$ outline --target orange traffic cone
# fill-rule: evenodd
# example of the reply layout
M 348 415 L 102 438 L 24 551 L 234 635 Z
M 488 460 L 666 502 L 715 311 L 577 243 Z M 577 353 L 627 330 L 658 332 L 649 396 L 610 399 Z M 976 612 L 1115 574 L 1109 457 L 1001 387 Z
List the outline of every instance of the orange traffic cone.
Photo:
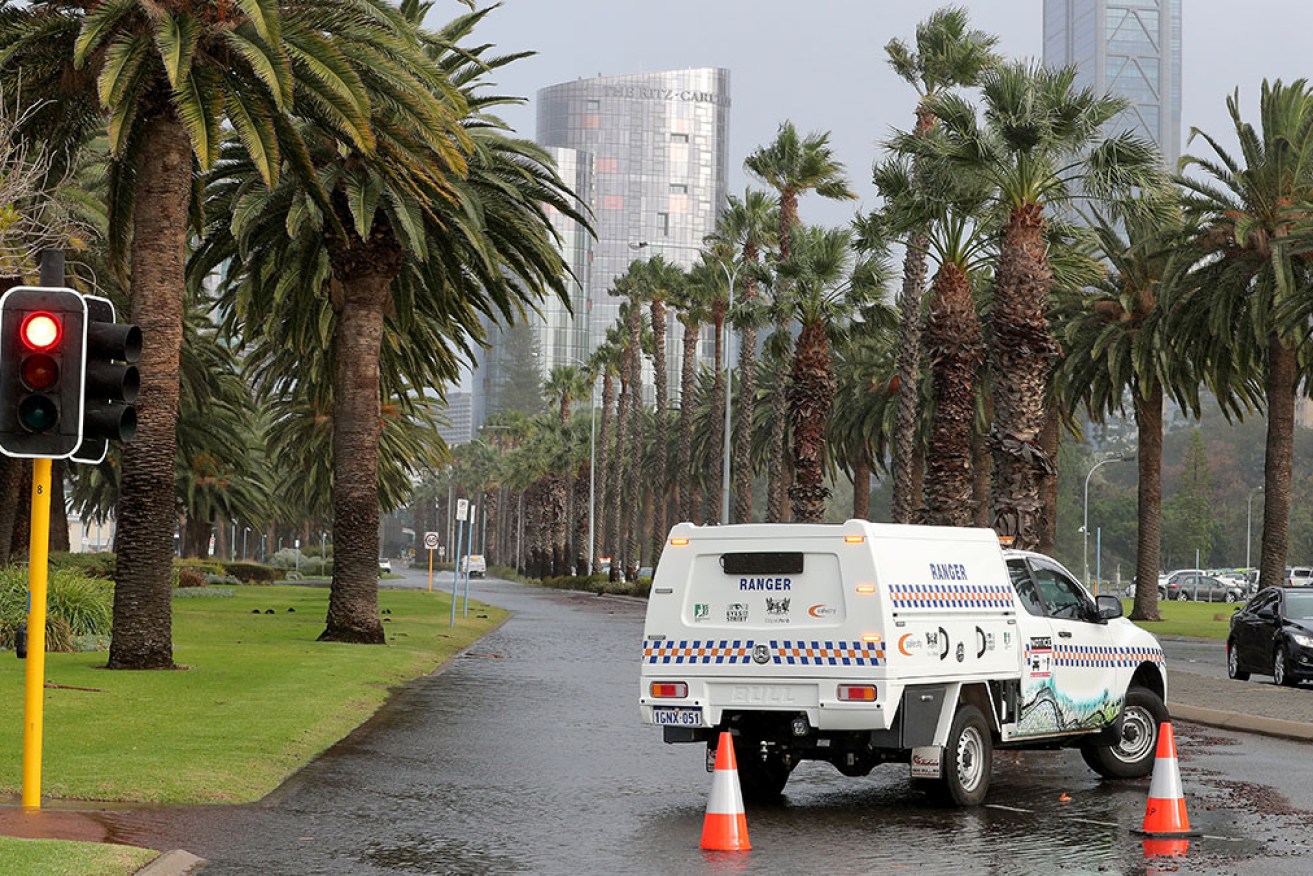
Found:
M 746 818 L 739 780 L 731 733 L 723 730 L 717 746 L 712 788 L 706 812 L 700 846 L 703 850 L 726 851 L 748 851 L 751 847 L 748 836 Z
M 1180 778 L 1172 725 L 1168 721 L 1160 724 L 1156 757 L 1142 829 L 1135 832 L 1145 836 L 1164 839 L 1200 836 L 1199 832 L 1191 832 Z

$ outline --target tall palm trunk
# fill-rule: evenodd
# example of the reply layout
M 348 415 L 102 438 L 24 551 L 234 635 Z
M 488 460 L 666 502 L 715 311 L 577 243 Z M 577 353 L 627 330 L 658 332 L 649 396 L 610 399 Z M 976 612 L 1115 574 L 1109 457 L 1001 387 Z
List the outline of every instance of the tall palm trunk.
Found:
M 1039 441 L 1043 430 L 1047 383 L 1056 346 L 1049 331 L 1046 311 L 1052 275 L 1045 251 L 1043 205 L 1031 203 L 1014 208 L 1004 231 L 992 316 L 994 341 L 989 352 L 994 393 L 994 414 L 991 447 L 993 455 L 993 525 L 1000 535 L 1013 535 L 1016 548 L 1034 550 L 1039 546 L 1042 508 L 1039 489 L 1041 477 L 1053 468 Z
M 740 331 L 740 351 L 733 437 L 734 447 L 731 474 L 734 484 L 734 522 L 748 523 L 753 521 L 753 482 L 754 470 L 751 450 L 752 428 L 756 397 L 756 359 L 757 327 L 749 322 Z M 749 280 L 744 285 L 744 300 L 751 302 L 757 298 L 756 281 Z M 755 247 L 744 247 L 744 264 L 757 262 Z
M 872 470 L 870 463 L 864 456 L 854 463 L 853 487 L 854 485 L 853 515 L 854 519 L 866 520 L 870 518 L 870 481 Z
M 575 480 L 573 503 L 575 509 L 573 541 L 574 545 L 572 574 L 578 576 L 587 575 L 591 549 L 588 543 L 589 529 L 589 516 L 587 510 L 589 506 L 589 484 L 590 472 L 589 467 L 586 462 L 578 471 Z
M 721 491 L 729 486 L 721 482 L 724 469 L 724 413 L 726 396 L 724 362 L 725 309 L 724 302 L 717 301 L 713 309 L 714 340 L 713 345 L 713 380 L 711 404 L 711 421 L 710 476 L 707 482 L 721 485 Z M 721 519 L 722 493 L 717 490 L 711 503 L 709 522 L 722 524 L 730 521 Z
M 786 518 L 786 502 L 790 479 L 790 471 L 786 463 L 787 431 L 789 411 L 789 376 L 780 368 L 771 397 L 772 413 L 769 429 L 768 449 L 767 522 L 784 522 Z M 788 319 L 779 319 L 776 324 L 776 333 L 788 333 Z
M 498 535 L 500 502 L 502 491 L 500 487 L 491 487 L 485 495 L 485 506 L 484 511 L 487 530 L 487 542 L 484 546 L 484 551 L 489 565 L 495 563 L 504 564 L 500 550 L 500 541 Z
M 626 455 L 627 433 L 630 423 L 629 394 L 632 390 L 628 378 L 628 362 L 630 354 L 627 350 L 622 364 L 620 391 L 617 401 L 617 420 L 612 481 L 613 485 L 611 515 L 612 521 L 611 544 L 611 562 L 609 578 L 612 582 L 619 581 L 624 547 L 625 523 L 627 516 L 624 512 L 622 497 L 628 492 L 632 492 L 632 485 L 627 483 Z
M 1044 428 L 1041 434 L 1041 446 L 1051 464 L 1050 468 L 1041 474 L 1040 487 L 1041 512 L 1039 524 L 1040 538 L 1037 551 L 1051 556 L 1056 552 L 1059 463 L 1061 439 L 1061 417 L 1055 405 L 1049 404 L 1045 409 Z
M 893 493 L 892 516 L 895 523 L 915 523 L 921 496 L 916 436 L 920 398 L 921 320 L 922 298 L 926 280 L 928 236 L 914 233 L 907 242 L 903 266 L 903 280 L 900 299 L 901 321 L 898 361 L 898 405 L 893 444 Z
M 1159 621 L 1157 577 L 1161 551 L 1161 543 L 1163 419 L 1164 390 L 1160 381 L 1151 378 L 1147 393 L 1143 394 L 1135 387 L 1135 415 L 1138 437 L 1137 542 L 1136 587 L 1131 619 L 1139 621 Z
M 700 326 L 694 321 L 685 321 L 682 348 L 678 482 L 679 502 L 679 517 L 680 521 L 699 522 L 695 519 L 692 471 L 692 440 L 696 369 L 696 352 Z
M 798 522 L 811 523 L 823 521 L 830 490 L 824 486 L 825 434 L 835 390 L 831 370 L 831 359 L 825 323 L 819 321 L 805 323 L 797 343 L 789 395 L 795 481 L 789 490 L 794 516 Z
M 927 359 L 931 366 L 935 400 L 930 447 L 927 453 L 924 484 L 924 522 L 931 525 L 950 526 L 971 526 L 974 520 L 971 436 L 975 410 L 975 378 L 984 357 L 982 334 L 967 276 L 957 264 L 944 263 L 936 276 L 932 291 L 932 303 L 925 331 Z
M 1266 586 L 1273 586 L 1284 580 L 1284 569 L 1288 548 L 1289 510 L 1293 453 L 1294 406 L 1298 376 L 1296 354 L 1294 350 L 1285 346 L 1279 336 L 1274 333 L 1268 337 L 1268 374 L 1266 392 L 1268 415 L 1265 456 L 1264 503 L 1259 580 Z
M 379 509 L 377 486 L 378 453 L 381 431 L 379 366 L 384 317 L 392 276 L 385 268 L 343 278 L 340 302 L 334 301 L 336 324 L 333 341 L 335 354 L 333 456 L 333 530 L 335 537 L 334 567 L 326 627 L 319 637 L 320 641 L 385 644 L 377 597 L 377 572 Z
M 650 307 L 654 346 L 654 377 L 656 421 L 655 430 L 657 457 L 655 461 L 656 481 L 649 495 L 652 501 L 651 550 L 652 564 L 654 568 L 659 560 L 667 528 L 665 499 L 669 482 L 666 450 L 668 423 L 668 383 L 666 369 L 666 359 L 667 313 L 664 301 L 655 297 L 651 302 Z
M 175 496 L 176 433 L 188 211 L 191 188 L 192 154 L 189 137 L 178 119 L 161 116 L 148 123 L 143 133 L 141 163 L 137 171 L 131 254 L 132 276 L 131 319 L 142 329 L 143 341 L 139 367 L 141 383 L 136 405 L 138 423 L 136 440 L 124 446 L 116 534 L 117 553 L 112 636 L 108 666 L 113 669 L 172 669 L 171 617 L 173 536 L 176 527 Z
M 625 581 L 637 580 L 637 571 L 641 564 L 640 499 L 643 465 L 643 437 L 641 425 L 642 399 L 642 364 L 641 331 L 642 313 L 635 303 L 631 310 L 629 325 L 632 347 L 630 362 L 630 426 L 629 447 L 627 455 L 626 477 L 630 490 L 630 500 L 625 504 L 627 534 L 625 564 Z
M 612 458 L 612 406 L 616 395 L 612 373 L 608 370 L 603 373 L 602 384 L 602 412 L 596 464 L 598 477 L 598 507 L 600 511 L 596 543 L 592 547 L 591 570 L 594 575 L 600 571 L 600 556 L 612 550 L 609 533 L 611 529 L 610 497 L 614 488 Z

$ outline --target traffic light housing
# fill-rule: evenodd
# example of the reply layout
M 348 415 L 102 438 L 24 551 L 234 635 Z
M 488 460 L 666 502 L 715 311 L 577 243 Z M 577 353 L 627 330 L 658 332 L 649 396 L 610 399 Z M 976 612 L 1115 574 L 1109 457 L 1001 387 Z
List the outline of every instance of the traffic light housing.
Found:
M 82 444 L 72 456 L 73 461 L 98 463 L 106 456 L 109 441 L 129 442 L 134 438 L 137 422 L 134 404 L 139 388 L 139 374 L 135 365 L 141 354 L 142 334 L 137 325 L 117 323 L 114 307 L 109 300 L 95 296 L 84 296 L 87 307 L 82 430 Z
M 68 287 L 12 287 L 0 297 L 0 452 L 15 457 L 63 459 L 73 454 L 82 440 L 84 354 L 87 311 L 83 296 Z

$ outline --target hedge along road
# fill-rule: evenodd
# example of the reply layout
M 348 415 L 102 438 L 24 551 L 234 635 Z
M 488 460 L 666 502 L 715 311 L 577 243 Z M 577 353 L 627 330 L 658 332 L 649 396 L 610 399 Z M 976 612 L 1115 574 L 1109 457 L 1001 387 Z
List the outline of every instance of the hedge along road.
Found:
M 710 783 L 701 746 L 665 746 L 657 729 L 640 724 L 636 705 L 643 604 L 637 600 L 533 589 L 491 579 L 474 582 L 474 597 L 515 611 L 513 618 L 438 673 L 407 685 L 375 717 L 259 803 L 251 806 L 100 812 L 111 840 L 160 848 L 183 848 L 210 860 L 208 874 L 530 873 L 534 874 L 784 872 L 870 872 L 896 865 L 918 865 L 929 873 L 1158 872 L 1131 831 L 1142 823 L 1149 780 L 1125 783 L 1101 782 L 1072 751 L 997 755 L 989 805 L 969 811 L 938 808 L 909 785 L 904 766 L 882 766 L 866 778 L 844 778 L 828 765 L 805 763 L 793 774 L 781 805 L 748 808 L 751 853 L 703 853 L 698 846 Z M 1260 784 L 1252 769 L 1276 783 L 1287 765 L 1307 750 L 1298 744 L 1177 725 L 1181 772 L 1193 826 L 1211 837 L 1191 841 L 1188 857 L 1162 864 L 1189 873 L 1235 872 L 1241 862 L 1265 873 L 1308 873 L 1311 865 L 1304 837 L 1313 814 L 1313 793 Z M 426 587 L 426 573 L 414 572 L 405 583 Z

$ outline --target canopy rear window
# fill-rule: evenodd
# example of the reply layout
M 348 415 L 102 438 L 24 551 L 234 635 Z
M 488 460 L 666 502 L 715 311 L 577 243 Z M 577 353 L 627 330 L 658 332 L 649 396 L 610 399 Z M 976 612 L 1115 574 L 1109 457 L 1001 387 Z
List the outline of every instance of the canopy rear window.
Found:
M 784 575 L 801 574 L 804 569 L 804 554 L 800 552 L 742 552 L 740 553 L 726 553 L 721 556 L 721 565 L 724 572 L 730 575 Z

